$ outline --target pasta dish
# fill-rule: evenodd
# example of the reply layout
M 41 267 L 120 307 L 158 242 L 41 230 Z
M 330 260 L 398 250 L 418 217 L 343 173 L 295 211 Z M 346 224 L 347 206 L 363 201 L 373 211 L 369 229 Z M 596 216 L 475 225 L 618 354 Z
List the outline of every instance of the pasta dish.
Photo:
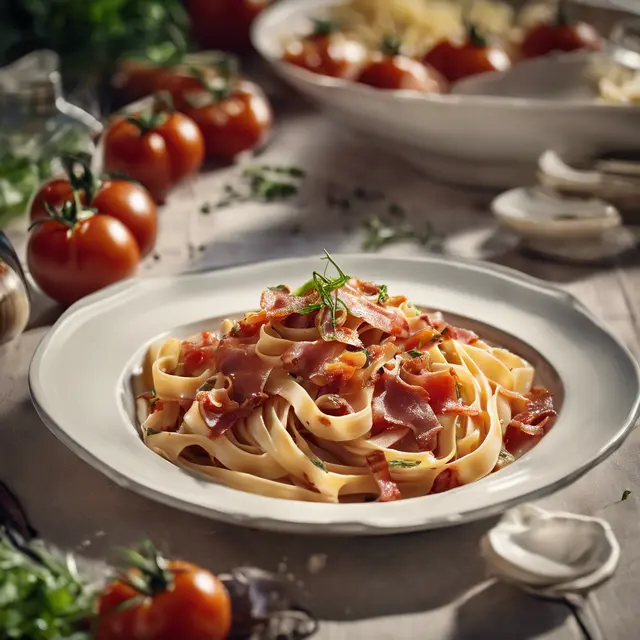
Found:
M 225 320 L 218 332 L 206 332 L 187 340 L 172 338 L 150 348 L 147 376 L 154 388 L 138 398 L 138 413 L 145 445 L 171 462 L 229 487 L 276 498 L 321 502 L 389 501 L 441 492 L 478 480 L 514 461 L 539 441 L 551 427 L 555 414 L 551 392 L 534 384 L 534 369 L 526 360 L 504 349 L 485 343 L 474 332 L 450 325 L 440 313 L 421 310 L 401 295 L 392 295 L 385 285 L 362 281 L 345 274 L 327 253 L 325 269 L 296 290 L 277 284 L 263 291 L 259 308 L 237 321 Z

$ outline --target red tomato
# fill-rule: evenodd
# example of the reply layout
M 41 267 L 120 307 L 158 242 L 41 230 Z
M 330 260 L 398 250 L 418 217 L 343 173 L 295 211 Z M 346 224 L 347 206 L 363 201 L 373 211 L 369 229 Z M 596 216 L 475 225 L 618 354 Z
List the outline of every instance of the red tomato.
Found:
M 123 172 L 143 184 L 158 203 L 163 203 L 170 190 L 182 179 L 197 172 L 202 165 L 204 158 L 204 140 L 198 128 L 191 118 L 178 112 L 151 115 L 150 119 L 138 115 L 131 121 L 127 119 L 118 120 L 107 131 L 104 142 L 104 169 L 109 172 Z
M 423 61 L 438 71 L 450 82 L 456 82 L 466 77 L 486 72 L 507 70 L 511 65 L 511 61 L 505 50 L 498 46 L 490 44 L 487 40 L 477 34 L 474 28 L 472 27 L 467 41 L 462 44 L 456 44 L 449 41 L 443 41 L 439 43 L 426 54 Z
M 526 58 L 532 58 L 546 55 L 553 52 L 569 52 L 582 49 L 593 50 L 599 50 L 602 46 L 602 38 L 594 27 L 584 22 L 567 23 L 563 20 L 553 24 L 543 23 L 535 26 L 526 34 L 521 46 L 522 55 Z
M 40 222 L 32 229 L 27 246 L 27 261 L 31 274 L 38 285 L 46 294 L 64 305 L 69 305 L 83 297 L 106 286 L 133 275 L 137 268 L 140 257 L 138 246 L 133 235 L 122 222 L 110 216 L 97 214 L 76 222 L 71 226 L 53 219 Z
M 257 85 L 247 81 L 238 80 L 227 80 L 227 90 L 220 95 L 201 88 L 199 97 L 203 100 L 202 106 L 193 107 L 187 110 L 188 114 L 198 126 L 204 138 L 207 157 L 229 160 L 244 151 L 255 148 L 263 141 L 271 128 L 273 119 L 271 107 L 267 98 Z
M 108 180 L 97 182 L 95 191 L 90 194 L 91 200 L 87 202 L 86 190 L 79 190 L 79 198 L 82 204 L 96 209 L 99 213 L 108 215 L 120 221 L 130 230 L 137 242 L 141 256 L 147 255 L 155 245 L 157 235 L 158 217 L 157 208 L 148 191 L 139 184 L 124 180 Z M 56 178 L 44 184 L 33 199 L 30 209 L 30 217 L 31 221 L 49 218 L 49 214 L 46 209 L 45 202 L 55 209 L 59 208 L 66 202 L 73 202 L 73 186 L 68 178 Z M 86 179 L 93 181 L 93 176 L 89 175 Z
M 250 33 L 252 23 L 259 13 L 269 6 L 272 0 L 186 0 L 185 5 L 191 19 L 191 28 L 195 39 L 202 49 L 231 51 L 242 54 L 251 48 Z
M 403 55 L 396 55 L 390 56 L 380 53 L 374 56 L 370 62 L 363 70 L 357 79 L 358 82 L 383 90 L 411 90 L 435 93 L 441 93 L 444 85 L 444 80 L 439 73 L 418 61 Z
M 213 574 L 188 563 L 180 562 L 169 562 L 167 569 L 173 580 L 173 588 L 159 588 L 150 596 L 141 597 L 139 603 L 122 607 L 125 603 L 141 595 L 130 586 L 119 581 L 110 584 L 102 593 L 99 601 L 98 616 L 95 633 L 95 640 L 226 640 L 231 627 L 231 601 L 225 587 Z
M 335 32 L 332 24 L 317 20 L 315 32 L 303 39 L 295 41 L 286 46 L 282 59 L 287 62 L 321 75 L 349 79 L 355 79 L 367 61 L 367 52 L 364 46 L 360 43 L 347 37 L 343 33 Z

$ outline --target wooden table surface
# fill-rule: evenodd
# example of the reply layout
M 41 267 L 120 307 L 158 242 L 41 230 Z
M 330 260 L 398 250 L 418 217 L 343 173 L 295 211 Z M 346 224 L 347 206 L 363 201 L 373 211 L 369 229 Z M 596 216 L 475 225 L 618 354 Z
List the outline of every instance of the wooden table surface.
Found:
M 305 601 L 323 618 L 320 639 L 581 638 L 576 625 L 561 605 L 535 600 L 487 580 L 477 549 L 479 538 L 495 520 L 439 531 L 375 539 L 297 537 L 242 529 L 176 511 L 120 488 L 73 455 L 42 425 L 29 401 L 27 382 L 28 363 L 37 344 L 61 311 L 56 305 L 38 295 L 29 328 L 23 336 L 0 349 L 0 478 L 16 491 L 41 535 L 57 544 L 97 558 L 106 558 L 109 549 L 149 535 L 168 551 L 202 563 L 218 571 L 247 563 L 282 572 L 297 584 Z M 284 203 L 242 205 L 201 214 L 201 204 L 219 200 L 224 184 L 237 178 L 238 169 L 210 170 L 175 192 L 163 211 L 157 253 L 142 265 L 140 277 L 295 255 L 319 255 L 324 247 L 334 253 L 359 251 L 363 240 L 362 222 L 368 215 L 385 211 L 392 200 L 407 210 L 407 217 L 420 227 L 430 220 L 439 239 L 431 248 L 451 254 L 488 259 L 532 274 L 574 293 L 640 357 L 640 252 L 632 252 L 609 264 L 592 267 L 559 264 L 523 255 L 510 236 L 498 233 L 488 209 L 492 194 L 435 184 L 400 161 L 342 129 L 285 93 L 276 103 L 278 125 L 275 136 L 259 162 L 304 167 L 308 173 L 298 197 Z M 603 516 L 610 521 L 623 547 L 622 563 L 614 579 L 596 593 L 606 637 L 612 640 L 638 639 L 640 484 L 640 435 L 636 430 L 618 452 L 573 485 L 540 502 L 541 506 Z M 328 205 L 327 193 L 350 195 L 357 186 L 386 193 L 387 200 L 344 208 Z M 410 242 L 384 248 L 383 253 L 410 255 L 424 253 L 425 248 Z M 24 250 L 25 231 L 21 222 L 9 232 L 20 253 Z M 327 560 L 323 570 L 311 573 L 310 556 Z M 617 503 L 624 489 L 633 491 L 628 500 Z

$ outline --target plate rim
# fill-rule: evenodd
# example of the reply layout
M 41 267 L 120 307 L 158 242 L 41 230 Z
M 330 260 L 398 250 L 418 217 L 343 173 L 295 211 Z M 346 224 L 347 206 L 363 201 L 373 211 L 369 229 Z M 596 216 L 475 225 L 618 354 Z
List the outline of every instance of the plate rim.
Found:
M 474 271 L 496 276 L 555 299 L 573 308 L 612 340 L 631 366 L 635 374 L 635 387 L 639 391 L 627 417 L 607 443 L 575 469 L 558 480 L 511 498 L 435 520 L 426 517 L 414 524 L 404 525 L 385 519 L 365 518 L 358 520 L 326 523 L 322 529 L 322 535 L 384 535 L 443 528 L 464 524 L 497 515 L 514 505 L 541 498 L 573 483 L 618 449 L 633 430 L 640 417 L 640 365 L 627 346 L 574 295 L 541 279 L 505 266 L 475 260 L 430 254 L 423 256 L 376 256 L 377 260 L 409 264 L 413 263 L 449 265 L 462 265 Z M 48 346 L 56 333 L 78 311 L 122 295 L 145 284 L 149 280 L 157 283 L 178 281 L 184 278 L 203 277 L 212 274 L 236 274 L 266 266 L 285 267 L 310 258 L 298 256 L 246 263 L 233 266 L 184 272 L 177 274 L 128 279 L 87 296 L 64 311 L 37 346 L 29 366 L 28 384 L 31 400 L 40 418 L 57 439 L 82 460 L 98 470 L 119 486 L 168 506 L 209 518 L 271 531 L 310 534 L 318 533 L 316 526 L 305 521 L 266 517 L 258 519 L 239 511 L 230 512 L 229 508 L 220 509 L 198 504 L 139 482 L 112 467 L 71 437 L 48 413 L 38 398 L 46 395 L 36 377 Z M 333 258 L 353 261 L 373 256 L 361 253 L 335 253 Z

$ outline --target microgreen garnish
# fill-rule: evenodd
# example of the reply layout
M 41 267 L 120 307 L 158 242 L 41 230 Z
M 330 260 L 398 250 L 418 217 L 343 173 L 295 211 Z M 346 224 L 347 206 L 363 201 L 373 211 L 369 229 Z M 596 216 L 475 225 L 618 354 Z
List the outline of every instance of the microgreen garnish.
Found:
M 412 461 L 396 460 L 388 461 L 388 466 L 392 468 L 413 468 L 420 465 L 422 461 Z
M 295 181 L 300 181 L 306 176 L 306 172 L 298 167 L 277 166 L 269 165 L 248 166 L 241 175 L 241 190 L 230 184 L 224 185 L 224 196 L 216 203 L 216 208 L 223 208 L 236 203 L 253 201 L 260 202 L 273 202 L 285 200 L 297 194 L 299 190 L 299 184 Z
M 328 469 L 326 465 L 322 460 L 318 459 L 314 459 L 310 462 L 315 466 L 322 470 L 326 473 L 328 473 Z
M 423 356 L 424 354 L 421 352 L 415 349 L 412 349 L 406 353 L 413 358 L 418 358 Z
M 387 301 L 389 297 L 387 287 L 388 286 L 383 284 L 378 286 L 378 297 L 377 301 L 379 304 L 383 304 Z

